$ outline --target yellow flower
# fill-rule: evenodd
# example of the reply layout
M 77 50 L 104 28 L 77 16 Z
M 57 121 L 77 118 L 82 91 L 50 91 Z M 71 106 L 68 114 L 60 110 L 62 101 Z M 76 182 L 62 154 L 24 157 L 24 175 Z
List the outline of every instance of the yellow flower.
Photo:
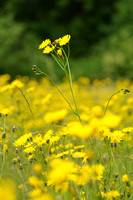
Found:
M 129 182 L 129 178 L 127 174 L 126 174 L 122 176 L 122 180 L 123 182 L 128 183 Z
M 29 184 L 35 187 L 39 187 L 43 185 L 43 181 L 39 179 L 39 178 L 35 176 L 31 176 L 30 178 L 29 176 L 28 182 L 29 180 Z
M 50 165 L 52 168 L 48 174 L 48 185 L 57 185 L 62 184 L 62 183 L 67 181 L 69 176 L 69 174 L 71 174 L 73 170 L 74 165 L 73 164 L 72 162 L 59 159 L 51 161 Z
M 6 152 L 8 148 L 7 144 L 6 143 L 3 147 L 3 151 Z
M 115 198 L 120 196 L 120 193 L 116 190 L 112 190 L 106 193 L 107 200 L 113 200 Z
M 16 193 L 14 188 L 14 184 L 10 181 L 5 181 L 7 182 L 0 183 L 0 200 L 16 200 Z
M 6 115 L 9 113 L 9 109 L 7 108 L 3 109 L 0 111 L 1 114 Z
M 17 79 L 15 80 L 11 83 L 11 87 L 14 88 L 16 86 L 20 88 L 22 88 L 24 85 L 25 84 L 21 82 L 23 81 L 21 81 Z
M 122 130 L 124 133 L 128 133 L 133 132 L 133 127 L 127 127 Z
M 13 145 L 16 147 L 20 146 L 20 147 L 24 145 L 27 141 L 28 139 L 32 138 L 32 133 L 27 133 L 29 134 L 26 134 L 22 136 L 15 141 Z
M 110 116 L 105 116 L 102 120 L 102 125 L 108 127 L 106 128 L 112 129 L 116 128 L 120 123 L 121 120 L 121 116 L 115 115 L 108 115 Z
M 23 185 L 22 184 L 17 187 L 20 189 L 22 189 Z
M 51 40 L 50 39 L 46 39 L 46 40 L 42 42 L 39 46 L 39 49 L 43 49 L 44 48 L 50 44 L 51 44 Z
M 64 36 L 63 36 L 59 42 L 60 47 L 61 46 L 66 45 L 69 41 L 71 37 L 70 35 L 66 35 Z
M 35 150 L 35 146 L 28 146 L 30 147 L 26 147 L 24 150 L 25 153 L 30 154 L 28 153 L 33 153 Z
M 76 136 L 83 139 L 87 139 L 87 138 L 92 136 L 93 134 L 94 128 L 91 126 L 87 125 L 81 126 L 83 125 L 79 122 L 73 122 L 69 124 L 68 125 L 68 134 L 74 136 Z
M 61 40 L 61 38 L 59 38 L 54 41 L 58 46 L 59 44 L 59 43 Z
M 94 164 L 93 168 L 96 173 L 97 177 L 96 178 L 97 180 L 101 180 L 102 176 L 103 178 L 103 173 L 105 169 L 105 167 L 103 165 L 99 164 L 95 165 Z
M 47 123 L 58 122 L 62 121 L 66 116 L 67 114 L 67 110 L 66 109 L 62 109 L 54 112 L 48 112 L 45 116 L 44 118 Z
M 113 143 L 117 142 L 118 143 L 123 140 L 124 136 L 124 133 L 122 131 L 118 130 L 117 130 L 113 132 L 111 132 L 110 136 L 111 140 Z
M 38 174 L 40 173 L 42 169 L 42 165 L 38 163 L 33 166 L 34 171 Z
M 102 116 L 102 111 L 103 113 L 102 108 L 103 107 L 96 105 L 98 106 L 94 106 L 92 109 L 92 113 L 95 115 L 93 116 L 100 117 Z
M 29 195 L 31 198 L 35 197 L 33 198 L 40 196 L 42 192 L 43 191 L 39 188 L 34 188 L 29 194 Z
M 55 46 L 46 46 L 46 47 L 43 51 L 44 54 L 48 54 L 52 52 L 55 48 Z
M 58 49 L 57 52 L 60 57 L 62 57 L 62 50 L 60 49 Z

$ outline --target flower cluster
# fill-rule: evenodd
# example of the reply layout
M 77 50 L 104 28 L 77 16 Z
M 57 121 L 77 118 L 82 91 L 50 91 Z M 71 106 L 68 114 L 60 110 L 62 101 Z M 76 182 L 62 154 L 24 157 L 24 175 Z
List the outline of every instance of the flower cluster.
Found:
M 61 38 L 57 39 L 53 42 L 52 43 L 50 39 L 47 39 L 45 40 L 39 45 L 39 49 L 43 49 L 43 53 L 46 54 L 52 53 L 56 48 L 57 50 L 57 55 L 58 53 L 61 57 L 62 55 L 61 46 L 62 48 L 62 46 L 67 44 L 67 42 L 68 44 L 71 37 L 70 35 L 66 35 Z

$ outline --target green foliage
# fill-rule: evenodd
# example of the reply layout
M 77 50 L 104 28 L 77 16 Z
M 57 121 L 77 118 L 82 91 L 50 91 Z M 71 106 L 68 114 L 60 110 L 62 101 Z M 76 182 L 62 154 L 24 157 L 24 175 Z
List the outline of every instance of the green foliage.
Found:
M 128 3 L 123 0 L 121 1 L 120 1 L 116 4 L 117 12 L 114 16 L 113 19 L 112 30 L 115 30 L 113 34 L 104 40 L 99 44 L 95 48 L 93 52 L 99 59 L 97 65 L 101 64 L 100 65 L 104 70 L 105 75 L 111 76 L 113 78 L 122 77 L 129 78 L 133 79 L 133 72 L 132 74 L 133 64 L 132 55 L 133 55 L 132 51 L 133 41 L 133 25 L 132 27 L 133 17 L 132 15 L 133 11 L 133 2 L 130 0 L 128 0 Z
M 75 79 L 82 75 L 83 76 L 87 76 L 92 79 L 99 78 L 104 78 L 108 76 L 115 79 L 118 77 L 127 77 L 133 79 L 133 75 L 132 71 L 133 65 L 132 57 L 133 35 L 133 28 L 132 24 L 133 20 L 133 1 L 131 0 L 124 1 L 124 0 L 111 1 L 101 0 L 103 1 L 93 0 L 73 0 L 45 1 L 41 0 L 35 1 L 29 1 L 23 0 L 19 1 L 15 0 L 11 0 L 10 2 L 2 1 L 0 3 L 2 13 L 0 19 L 0 30 L 1 45 L 0 54 L 1 60 L 0 69 L 1 73 L 9 73 L 15 76 L 16 74 L 29 75 L 33 74 L 31 70 L 33 64 L 35 64 L 50 75 L 55 79 L 63 77 L 60 69 L 56 65 L 49 56 L 45 56 L 38 50 L 38 46 L 44 39 L 49 38 L 53 40 L 69 33 L 72 37 L 70 44 L 71 50 L 70 62 Z M 6 13 L 14 13 L 12 14 L 8 14 Z
M 73 1 L 69 0 L 57 0 L 59 1 L 52 0 L 48 1 L 40 0 L 36 1 L 30 0 L 29 1 L 23 0 L 19 1 L 15 0 L 10 0 L 10 6 L 13 11 L 15 16 L 15 20 L 21 22 L 25 22 L 28 30 L 32 31 L 42 39 L 46 38 L 50 38 L 53 40 L 57 38 L 66 34 L 72 35 L 73 39 L 71 44 L 72 54 L 74 56 L 79 56 L 84 55 L 88 52 L 90 47 L 99 41 L 103 36 L 107 36 L 110 32 L 108 27 L 111 22 L 111 17 L 114 13 L 114 1 L 110 0 L 106 1 L 106 0 L 74 0 Z
M 27 32 L 24 24 L 20 23 L 16 23 L 13 19 L 12 15 L 7 15 L 7 16 L 0 18 L 0 30 L 1 45 L 0 52 L 1 62 L 0 67 L 1 73 L 9 73 L 13 76 L 15 76 L 18 74 L 26 75 L 30 75 L 33 74 L 31 69 L 33 64 L 37 64 L 40 66 L 44 67 L 46 71 L 47 71 L 53 75 L 54 74 L 53 65 L 49 57 L 45 56 L 38 51 L 38 47 L 39 41 L 37 37 L 31 32 Z

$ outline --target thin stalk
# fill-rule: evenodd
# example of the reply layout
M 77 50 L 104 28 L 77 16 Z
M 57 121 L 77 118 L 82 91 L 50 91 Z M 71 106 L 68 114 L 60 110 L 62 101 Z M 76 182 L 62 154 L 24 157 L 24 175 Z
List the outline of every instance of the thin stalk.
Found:
M 3 173 L 6 160 L 5 154 L 7 153 L 5 152 L 3 152 L 2 157 L 3 155 L 2 160 L 2 164 L 0 177 L 2 177 Z M 6 116 L 3 116 L 3 129 L 5 133 L 6 127 Z M 5 139 L 3 137 L 2 139 L 2 147 L 3 147 L 5 143 Z
M 2 178 L 4 168 L 6 160 L 5 159 L 5 152 L 4 152 L 3 156 L 2 160 L 3 158 L 2 162 L 1 173 L 0 178 Z
M 35 118 L 31 108 L 28 100 L 21 89 L 17 86 L 15 85 L 16 88 L 20 91 L 26 102 L 28 106 L 28 107 L 33 119 L 33 123 L 36 131 L 36 129 Z
M 53 55 L 55 54 L 51 54 L 55 60 L 56 61 L 63 71 L 64 71 L 64 69 L 56 57 L 56 56 Z
M 120 90 L 116 92 L 112 95 L 111 96 L 108 101 L 104 112 L 103 117 L 104 117 L 108 108 L 110 101 L 114 95 L 115 95 L 121 92 L 121 90 Z
M 63 94 L 59 89 L 56 84 L 51 77 L 47 74 L 43 72 L 38 68 L 36 68 L 40 71 L 37 71 L 41 74 L 44 74 L 45 76 L 49 78 L 49 79 L 56 88 L 58 91 L 68 104 L 71 110 L 74 114 L 78 116 L 76 112 L 75 112 L 71 106 L 71 105 L 64 95 Z
M 72 82 L 71 72 L 69 62 L 65 52 L 63 48 L 63 51 L 67 62 L 69 77 L 69 79 L 67 75 L 67 79 L 68 78 L 70 88 L 73 99 L 77 113 L 78 116 L 81 123 L 82 123 L 82 120 L 81 120 L 78 108 L 76 102 L 73 91 Z M 66 69 L 65 72 L 67 74 Z

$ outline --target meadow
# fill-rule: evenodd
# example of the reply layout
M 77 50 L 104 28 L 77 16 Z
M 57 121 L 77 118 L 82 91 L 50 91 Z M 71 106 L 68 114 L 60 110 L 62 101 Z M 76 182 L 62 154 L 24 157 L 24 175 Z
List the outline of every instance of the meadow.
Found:
M 116 91 L 122 88 L 128 88 L 132 91 L 133 87 L 129 80 L 119 81 L 114 82 L 109 79 L 101 80 L 95 80 L 90 83 L 89 79 L 84 77 L 80 77 L 77 82 L 73 82 L 73 87 L 83 125 L 82 126 L 77 117 L 70 110 L 68 105 L 55 88 L 47 78 L 42 78 L 39 82 L 36 80 L 31 80 L 27 77 L 20 77 L 9 83 L 10 75 L 2 75 L 0 78 L 0 111 L 1 115 L 0 120 L 1 137 L 0 141 L 1 153 L 0 172 L 1 178 L 0 195 L 0 199 L 6 199 L 10 200 L 21 199 L 31 199 L 35 200 L 50 199 L 85 199 L 132 199 L 133 171 L 132 172 L 133 162 L 133 132 L 132 121 L 133 99 L 132 92 L 126 94 L 122 91 L 112 97 L 104 117 L 103 116 L 109 97 Z M 66 80 L 58 85 L 58 86 L 71 101 L 71 105 L 74 106 L 69 89 L 68 84 Z
M 91 81 L 86 77 L 79 77 L 77 81 L 73 81 L 73 85 L 68 59 L 69 53 L 67 57 L 62 46 L 67 44 L 71 37 L 67 36 L 67 40 L 58 39 L 60 47 L 52 43 L 45 41 L 39 46 L 40 49 L 44 48 L 44 53 L 50 53 L 64 72 L 66 76 L 62 82 L 57 84 L 46 74 L 40 70 L 37 66 L 33 66 L 33 70 L 36 75 L 45 74 L 39 80 L 30 78 L 26 76 L 19 76 L 12 80 L 9 74 L 1 75 L 0 80 L 0 160 L 0 200 L 96 200 L 133 199 L 133 127 L 132 123 L 133 117 L 133 97 L 132 93 L 133 89 L 133 84 L 129 79 L 113 81 L 109 78 L 98 80 L 98 79 Z M 50 52 L 57 48 L 54 55 Z

